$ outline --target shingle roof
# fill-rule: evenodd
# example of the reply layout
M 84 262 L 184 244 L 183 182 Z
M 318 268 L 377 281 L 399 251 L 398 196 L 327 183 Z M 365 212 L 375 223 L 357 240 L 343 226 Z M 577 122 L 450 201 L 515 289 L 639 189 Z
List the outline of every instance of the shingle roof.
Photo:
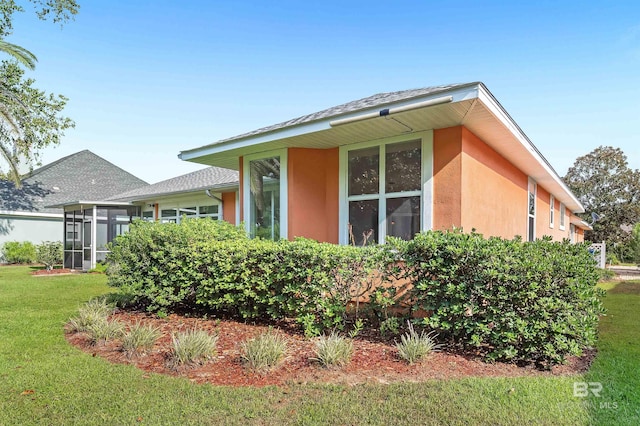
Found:
M 62 213 L 62 209 L 56 208 L 45 208 L 45 206 L 59 204 L 80 199 L 101 200 L 132 189 L 148 186 L 148 183 L 138 178 L 88 150 L 84 150 L 62 158 L 49 164 L 34 170 L 22 178 L 22 188 L 16 188 L 12 181 L 0 180 L 0 210 L 45 213 Z
M 444 85 L 390 92 L 379 93 L 374 95 L 329 108 L 324 110 L 296 118 L 277 124 L 261 128 L 239 135 L 217 141 L 206 146 L 209 146 L 249 137 L 319 120 L 324 119 L 331 118 L 350 113 L 371 108 L 378 107 L 397 102 L 458 88 L 478 84 L 478 82 L 463 83 Z
M 146 200 L 154 197 L 180 193 L 191 192 L 225 186 L 234 186 L 238 185 L 238 172 L 233 170 L 216 167 L 209 167 L 204 169 L 183 175 L 130 191 L 112 196 L 108 200 L 115 201 L 125 201 Z

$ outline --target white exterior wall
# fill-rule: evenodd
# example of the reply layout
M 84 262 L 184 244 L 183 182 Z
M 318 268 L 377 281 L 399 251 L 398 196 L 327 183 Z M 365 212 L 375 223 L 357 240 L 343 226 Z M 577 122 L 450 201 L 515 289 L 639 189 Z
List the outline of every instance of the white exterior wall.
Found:
M 61 214 L 60 217 L 35 217 L 11 215 L 0 215 L 0 246 L 9 241 L 17 241 L 21 242 L 28 241 L 38 245 L 44 241 L 58 241 L 62 242 L 63 232 L 63 219 Z

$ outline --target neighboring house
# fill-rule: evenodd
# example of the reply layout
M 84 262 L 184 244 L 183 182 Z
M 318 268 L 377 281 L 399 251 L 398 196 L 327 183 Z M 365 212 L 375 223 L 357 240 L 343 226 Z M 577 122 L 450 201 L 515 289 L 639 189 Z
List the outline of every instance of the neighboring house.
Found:
M 74 198 L 56 206 L 64 209 L 65 213 L 65 267 L 70 268 L 87 270 L 95 267 L 96 263 L 104 260 L 108 252 L 107 245 L 117 236 L 127 231 L 132 220 L 139 218 L 146 220 L 158 220 L 164 222 L 179 222 L 182 217 L 205 217 L 237 223 L 237 203 L 238 175 L 236 171 L 214 167 L 204 169 L 122 193 L 103 198 L 83 199 Z
M 304 237 L 340 244 L 374 242 L 384 242 L 388 235 L 409 239 L 421 230 L 461 228 L 468 232 L 473 229 L 487 236 L 513 237 L 518 235 L 529 241 L 549 234 L 555 240 L 566 238 L 582 242 L 584 230 L 591 227 L 576 216 L 585 209 L 547 161 L 505 110 L 482 83 L 476 82 L 379 94 L 197 148 L 182 151 L 179 157 L 185 160 L 239 171 L 239 216 L 251 234 L 274 239 Z
M 36 244 L 46 241 L 62 241 L 63 209 L 48 206 L 79 198 L 88 199 L 108 198 L 118 193 L 149 185 L 147 183 L 89 151 L 85 150 L 65 157 L 35 170 L 23 177 L 21 188 L 16 187 L 12 181 L 0 180 L 0 246 L 7 241 L 30 241 Z

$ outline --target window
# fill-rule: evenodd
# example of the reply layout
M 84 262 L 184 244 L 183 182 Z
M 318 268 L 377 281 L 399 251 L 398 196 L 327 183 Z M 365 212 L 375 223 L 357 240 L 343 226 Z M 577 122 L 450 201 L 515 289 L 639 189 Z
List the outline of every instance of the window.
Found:
M 550 228 L 554 228 L 554 219 L 555 211 L 554 213 L 555 205 L 555 199 L 553 195 L 550 195 L 550 201 L 549 206 L 550 204 L 549 221 L 550 225 L 549 226 Z
M 198 215 L 200 217 L 210 217 L 216 220 L 218 219 L 218 212 L 219 206 L 217 205 L 210 205 L 206 206 L 199 206 Z
M 560 203 L 560 230 L 565 230 L 565 224 L 566 208 L 564 204 L 562 203 Z
M 153 212 L 154 211 L 144 211 L 142 214 L 142 220 L 151 222 L 154 221 Z
M 422 174 L 422 140 L 389 143 L 349 150 L 346 155 L 347 175 L 347 215 L 348 243 L 356 245 L 384 242 L 386 236 L 393 236 L 408 240 L 413 238 L 421 229 Z
M 252 155 L 244 158 L 244 192 L 243 200 L 247 230 L 251 237 L 258 237 L 273 240 L 278 240 L 282 238 L 287 238 L 287 201 L 286 197 L 287 191 L 287 154 L 285 149 L 268 154 Z
M 178 218 L 177 209 L 162 209 L 161 212 L 161 223 L 176 223 L 178 222 Z
M 534 241 L 536 236 L 535 230 L 536 220 L 536 206 L 537 184 L 533 179 L 529 178 L 528 189 L 528 241 Z

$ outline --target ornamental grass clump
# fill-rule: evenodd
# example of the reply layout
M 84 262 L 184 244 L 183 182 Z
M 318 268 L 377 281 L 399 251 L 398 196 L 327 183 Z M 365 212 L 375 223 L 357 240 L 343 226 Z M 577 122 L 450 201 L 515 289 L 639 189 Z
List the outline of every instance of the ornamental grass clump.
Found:
M 252 370 L 259 372 L 264 372 L 278 365 L 283 358 L 286 351 L 287 345 L 286 339 L 281 335 L 271 330 L 257 337 L 241 343 L 242 353 L 242 357 L 247 367 Z
M 341 336 L 334 332 L 333 332 L 328 336 L 324 335 L 319 337 L 315 345 L 316 360 L 325 367 L 330 367 L 334 366 L 341 367 L 347 365 L 350 361 L 354 351 L 353 342 L 351 339 Z
M 137 323 L 130 327 L 129 331 L 124 334 L 122 338 L 122 346 L 125 353 L 129 356 L 139 355 L 147 352 L 151 350 L 158 339 L 162 334 L 159 328 L 137 322 Z
M 409 331 L 401 336 L 401 343 L 396 343 L 396 347 L 399 357 L 411 364 L 420 361 L 430 353 L 439 349 L 440 345 L 436 343 L 434 339 L 436 336 L 433 331 L 428 334 L 423 331 L 419 334 L 415 331 L 412 324 L 408 322 Z
M 89 335 L 92 344 L 106 343 L 107 341 L 119 338 L 123 336 L 125 330 L 125 326 L 122 322 L 115 320 L 109 321 L 106 317 L 96 321 L 89 325 L 86 330 Z
M 67 325 L 67 329 L 72 332 L 88 332 L 95 324 L 99 323 L 106 322 L 108 317 L 114 312 L 114 308 L 103 298 L 97 298 L 91 300 L 79 308 L 77 316 L 70 319 Z
M 202 364 L 216 356 L 217 350 L 218 335 L 208 333 L 207 331 L 194 328 L 194 329 L 183 332 L 179 332 L 172 335 L 172 346 L 171 363 L 175 367 L 183 365 L 195 365 Z

